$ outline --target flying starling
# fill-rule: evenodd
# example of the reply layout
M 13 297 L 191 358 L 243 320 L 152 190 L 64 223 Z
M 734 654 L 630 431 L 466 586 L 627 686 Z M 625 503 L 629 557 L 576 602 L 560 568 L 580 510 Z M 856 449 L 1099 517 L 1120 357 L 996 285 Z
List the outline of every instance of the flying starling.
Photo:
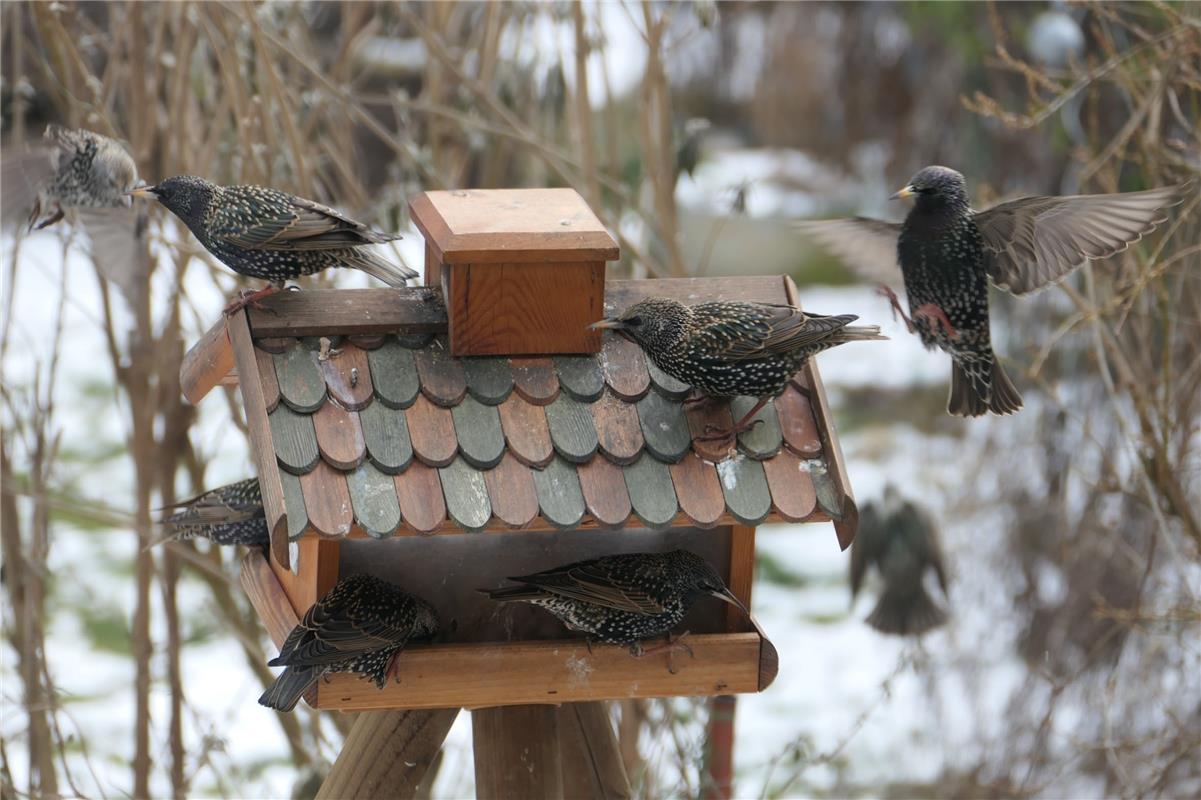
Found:
M 679 623 L 699 596 L 709 594 L 737 606 L 749 615 L 745 606 L 726 586 L 714 568 L 699 556 L 682 549 L 665 553 L 634 553 L 601 557 L 526 576 L 509 578 L 520 586 L 482 591 L 496 602 L 526 602 L 546 609 L 557 617 L 571 630 L 582 631 L 603 642 L 629 647 L 633 655 L 640 656 L 647 652 L 640 643 L 644 640 L 667 634 Z
M 281 289 L 285 282 L 332 267 L 347 267 L 362 270 L 391 286 L 400 287 L 418 274 L 407 267 L 395 265 L 375 254 L 367 247 L 401 238 L 379 232 L 324 205 L 271 188 L 251 185 L 218 186 L 195 176 L 175 176 L 131 193 L 137 196 L 152 195 L 185 223 L 205 248 L 236 273 L 271 282 L 265 288 L 236 300 L 225 310 L 229 313 Z
M 996 358 L 990 342 L 988 282 L 1019 296 L 1055 283 L 1089 260 L 1105 258 L 1122 251 L 1168 218 L 1162 211 L 1183 201 L 1184 185 L 1132 193 L 1060 197 L 1048 196 L 1023 197 L 979 212 L 970 208 L 963 175 L 946 167 L 932 166 L 920 170 L 894 197 L 916 199 L 903 225 L 865 218 L 801 223 L 800 227 L 865 274 L 879 275 L 899 262 L 913 319 L 906 318 L 890 288 L 883 288 L 912 331 L 916 329 L 927 348 L 936 346 L 951 354 L 953 365 L 948 412 L 954 415 L 1010 414 L 1021 408 L 1022 399 Z
M 884 589 L 874 609 L 866 620 L 870 626 L 883 633 L 902 635 L 919 635 L 946 622 L 947 614 L 935 604 L 923 584 L 923 576 L 928 569 L 933 569 L 945 596 L 947 589 L 947 577 L 934 521 L 913 503 L 902 499 L 894 488 L 888 486 L 880 508 L 868 503 L 862 511 L 851 557 L 850 576 L 852 599 L 857 595 L 866 571 L 874 564 L 883 579 Z
M 401 651 L 410 640 L 432 638 L 439 628 L 436 612 L 428 603 L 372 576 L 360 574 L 342 579 L 306 613 L 299 625 L 289 634 L 278 657 L 268 662 L 268 666 L 285 666 L 285 670 L 258 700 L 259 704 L 282 711 L 291 711 L 301 696 L 326 672 L 353 672 L 367 678 L 383 689 Z
M 203 537 L 219 545 L 269 546 L 269 534 L 264 512 L 258 478 L 249 478 L 207 492 L 171 506 L 180 510 L 163 519 L 162 526 L 170 533 L 169 540 L 180 540 Z
M 648 298 L 628 307 L 620 316 L 599 321 L 589 327 L 616 330 L 638 342 L 661 370 L 712 398 L 726 398 L 743 395 L 758 398 L 759 402 L 728 431 L 718 432 L 704 438 L 725 439 L 754 426 L 751 420 L 767 401 L 780 394 L 808 358 L 824 350 L 847 342 L 884 339 L 877 326 L 849 326 L 858 316 L 848 315 L 828 316 L 804 312 L 793 306 L 742 302 L 709 302 L 688 306 L 667 298 Z

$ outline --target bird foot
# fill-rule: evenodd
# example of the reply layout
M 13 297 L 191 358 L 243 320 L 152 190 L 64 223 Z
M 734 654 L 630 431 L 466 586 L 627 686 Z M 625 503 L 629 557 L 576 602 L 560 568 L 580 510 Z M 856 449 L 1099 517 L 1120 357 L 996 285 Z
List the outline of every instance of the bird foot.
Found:
M 281 291 L 280 287 L 270 284 L 262 289 L 251 291 L 242 290 L 224 309 L 224 315 L 229 316 L 246 307 L 256 310 L 271 313 L 277 312 L 264 306 L 259 302 L 261 298 L 266 297 Z
M 41 230 L 50 226 L 60 221 L 64 216 L 64 212 L 59 204 L 55 204 L 55 211 L 47 218 L 35 224 L 34 221 L 40 213 L 41 209 L 39 202 L 35 207 L 29 221 L 29 230 Z
M 877 289 L 877 293 L 889 300 L 891 307 L 894 319 L 899 318 L 904 321 L 909 333 L 914 333 L 916 330 L 912 320 L 905 313 L 894 290 L 886 284 L 880 284 Z
M 940 307 L 933 303 L 926 303 L 914 310 L 913 319 L 921 319 L 926 320 L 928 324 L 942 328 L 948 338 L 955 339 L 958 335 L 945 312 Z
M 401 682 L 398 666 L 399 656 L 401 651 L 397 650 L 389 659 L 387 668 L 385 672 L 385 685 L 389 678 L 395 678 L 395 683 L 400 684 Z
M 631 654 L 636 658 L 640 658 L 660 652 L 666 652 L 668 656 L 668 669 L 671 675 L 677 674 L 674 662 L 674 652 L 681 650 L 687 652 L 691 658 L 696 658 L 693 649 L 682 640 L 690 634 L 687 630 L 677 636 L 667 635 L 665 642 L 646 649 L 638 642 L 631 646 Z
M 761 419 L 754 419 L 744 421 L 729 428 L 723 428 L 719 425 L 711 424 L 706 425 L 704 435 L 697 437 L 695 441 L 708 442 L 727 442 L 733 440 L 738 434 L 752 430 L 758 425 L 765 422 Z

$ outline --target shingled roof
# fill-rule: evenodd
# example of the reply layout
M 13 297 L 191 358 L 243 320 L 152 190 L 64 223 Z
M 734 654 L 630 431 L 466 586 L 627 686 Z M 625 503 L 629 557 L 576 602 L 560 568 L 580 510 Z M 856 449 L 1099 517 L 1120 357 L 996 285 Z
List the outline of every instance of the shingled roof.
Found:
M 635 344 L 612 334 L 595 356 L 451 358 L 440 325 L 437 289 L 425 301 L 364 306 L 318 302 L 347 292 L 298 292 L 267 298 L 273 313 L 254 312 L 229 319 L 230 337 L 244 383 L 242 389 L 266 498 L 277 474 L 289 540 L 311 531 L 325 537 L 397 535 L 489 530 L 693 526 L 835 519 L 844 547 L 853 535 L 855 514 L 816 369 L 807 365 L 782 395 L 759 412 L 763 423 L 728 445 L 698 440 L 709 423 L 727 426 L 756 402 L 748 396 L 725 403 L 683 405 L 689 388 L 658 370 Z M 673 296 L 691 303 L 711 299 L 749 299 L 779 303 L 795 301 L 795 288 L 787 278 L 757 278 L 608 281 L 606 309 L 618 309 L 648 294 Z M 396 289 L 356 291 L 359 298 L 397 298 Z M 253 424 L 260 412 L 267 424 Z

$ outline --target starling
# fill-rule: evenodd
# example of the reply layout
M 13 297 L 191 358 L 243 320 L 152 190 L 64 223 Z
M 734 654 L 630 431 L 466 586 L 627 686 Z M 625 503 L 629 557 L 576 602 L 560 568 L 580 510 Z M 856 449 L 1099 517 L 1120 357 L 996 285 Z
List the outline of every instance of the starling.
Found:
M 264 512 L 258 478 L 250 478 L 206 492 L 172 506 L 180 509 L 163 520 L 162 525 L 171 534 L 168 539 L 179 540 L 204 537 L 219 545 L 269 546 L 269 533 Z
M 666 634 L 681 621 L 699 595 L 710 594 L 736 606 L 749 615 L 745 606 L 726 586 L 715 570 L 701 557 L 682 549 L 666 553 L 634 553 L 601 557 L 526 576 L 510 578 L 521 586 L 483 591 L 495 602 L 526 602 L 545 608 L 557 617 L 571 630 L 582 631 L 606 643 L 628 646 L 634 655 L 643 655 L 642 640 Z
M 929 515 L 899 495 L 893 487 L 888 486 L 880 508 L 868 503 L 861 512 L 858 531 L 853 545 L 850 572 L 852 599 L 857 595 L 867 569 L 874 564 L 884 581 L 884 591 L 866 621 L 870 626 L 883 633 L 902 635 L 919 635 L 946 622 L 947 616 L 934 602 L 922 583 L 926 569 L 933 569 L 945 596 L 947 591 L 947 577 L 935 525 Z
M 324 205 L 270 188 L 251 185 L 218 186 L 195 176 L 175 176 L 131 193 L 137 196 L 151 195 L 182 220 L 206 249 L 236 273 L 271 282 L 267 287 L 235 301 L 225 310 L 229 313 L 283 287 L 287 280 L 309 275 L 331 267 L 349 267 L 363 271 L 391 286 L 400 287 L 418 274 L 407 267 L 394 265 L 369 250 L 367 246 L 389 242 L 401 237 L 378 232 Z
M 954 415 L 1011 414 L 1022 407 L 1022 399 L 996 358 L 989 339 L 988 282 L 1019 296 L 1055 283 L 1089 260 L 1105 258 L 1124 250 L 1168 218 L 1162 210 L 1182 202 L 1186 186 L 1175 186 L 1133 193 L 1060 197 L 1048 196 L 1023 197 L 979 212 L 970 208 L 963 175 L 946 167 L 932 166 L 920 170 L 894 197 L 916 199 L 903 225 L 865 218 L 803 223 L 799 226 L 858 269 L 876 276 L 899 262 L 913 320 L 901 313 L 911 331 L 916 329 L 926 347 L 938 347 L 949 353 L 953 362 L 948 412 Z M 886 288 L 896 310 L 901 311 L 895 296 Z
M 373 681 L 382 690 L 401 650 L 410 640 L 431 638 L 438 632 L 437 614 L 429 604 L 380 579 L 361 573 L 341 580 L 307 612 L 301 622 L 288 636 L 278 657 L 268 662 L 268 666 L 285 666 L 285 670 L 258 700 L 259 704 L 282 711 L 291 711 L 301 696 L 326 672 L 354 672 Z
M 849 326 L 858 317 L 854 315 L 829 316 L 803 312 L 793 306 L 742 302 L 709 302 L 688 306 L 667 298 L 648 298 L 629 307 L 620 316 L 599 321 L 590 327 L 615 330 L 639 343 L 662 371 L 715 399 L 746 395 L 760 400 L 733 428 L 705 438 L 725 439 L 753 426 L 752 419 L 767 401 L 780 394 L 808 358 L 828 348 L 849 342 L 884 339 L 877 326 Z

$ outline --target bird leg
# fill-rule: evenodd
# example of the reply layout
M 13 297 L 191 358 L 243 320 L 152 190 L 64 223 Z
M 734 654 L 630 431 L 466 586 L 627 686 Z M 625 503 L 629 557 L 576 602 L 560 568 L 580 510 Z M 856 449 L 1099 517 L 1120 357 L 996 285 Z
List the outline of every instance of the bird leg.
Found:
M 955 339 L 958 335 L 945 312 L 937 305 L 933 303 L 926 303 L 914 310 L 913 315 L 913 320 L 923 319 L 935 327 L 942 327 L 948 338 Z
M 664 643 L 646 649 L 638 642 L 631 646 L 631 654 L 638 658 L 660 652 L 668 652 L 668 670 L 673 675 L 677 673 L 674 663 L 674 652 L 678 650 L 686 651 L 690 657 L 695 658 L 695 654 L 691 647 L 682 640 L 690 634 L 687 630 L 677 636 L 668 634 Z
M 762 409 L 771 397 L 761 397 L 754 407 L 729 429 L 723 430 L 719 426 L 711 424 L 707 425 L 703 436 L 697 437 L 697 441 L 728 441 L 743 432 L 751 430 L 759 424 L 765 421 L 761 419 L 753 419 L 758 412 Z
M 878 294 L 888 299 L 891 305 L 893 314 L 895 319 L 899 316 L 904 322 L 910 334 L 916 330 L 912 320 L 905 313 L 894 290 L 886 284 L 880 284 L 877 290 Z
M 229 316 L 245 307 L 249 307 L 256 310 L 274 313 L 274 311 L 265 307 L 258 301 L 262 298 L 279 292 L 282 290 L 273 284 L 269 284 L 259 290 L 251 291 L 243 290 L 224 308 L 224 315 Z
M 385 675 L 385 685 L 388 679 L 394 677 L 397 684 L 400 684 L 401 682 L 398 666 L 398 661 L 401 651 L 399 648 L 389 659 Z

